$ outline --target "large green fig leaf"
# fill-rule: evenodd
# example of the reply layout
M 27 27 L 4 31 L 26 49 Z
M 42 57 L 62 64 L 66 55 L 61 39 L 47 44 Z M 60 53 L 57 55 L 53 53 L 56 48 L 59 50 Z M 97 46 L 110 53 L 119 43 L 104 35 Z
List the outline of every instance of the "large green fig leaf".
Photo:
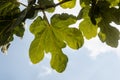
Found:
M 76 18 L 74 16 L 66 14 L 60 14 L 62 15 L 57 14 L 55 15 L 51 18 L 51 24 L 49 24 L 46 20 L 41 18 L 42 17 L 39 17 L 32 23 L 30 27 L 30 31 L 35 35 L 35 39 L 32 41 L 29 51 L 30 58 L 31 60 L 34 64 L 37 63 L 43 59 L 45 51 L 46 53 L 50 52 L 52 56 L 51 63 L 51 67 L 57 71 L 59 72 L 63 72 L 67 64 L 67 62 L 68 60 L 66 55 L 62 52 L 62 48 L 65 48 L 66 45 L 70 46 L 71 48 L 76 49 L 80 48 L 83 44 L 83 38 L 81 33 L 78 29 L 74 28 L 69 28 L 69 25 L 74 23 L 76 22 Z

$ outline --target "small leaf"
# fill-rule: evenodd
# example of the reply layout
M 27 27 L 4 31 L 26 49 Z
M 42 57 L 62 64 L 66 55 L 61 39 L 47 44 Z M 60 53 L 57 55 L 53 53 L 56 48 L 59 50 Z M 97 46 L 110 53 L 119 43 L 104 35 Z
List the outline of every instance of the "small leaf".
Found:
M 64 33 L 62 33 L 63 36 L 65 41 L 67 42 L 68 46 L 74 49 L 79 49 L 81 46 L 82 48 L 82 46 L 84 42 L 82 34 L 78 29 L 74 28 L 71 28 L 69 29 L 64 30 Z
M 91 2 L 91 0 L 80 0 L 80 6 L 83 7 L 89 6 Z
M 26 16 L 23 18 L 28 19 L 34 19 L 37 15 L 38 11 L 35 10 L 35 7 L 31 6 L 29 7 L 31 8 L 27 8 L 27 12 L 25 14 L 21 14 Z
M 38 4 L 42 7 L 40 8 L 46 8 L 50 6 L 55 5 L 54 0 L 38 0 Z M 46 11 L 50 12 L 54 12 L 55 8 L 52 7 L 52 8 L 47 9 Z
M 25 29 L 22 24 L 21 26 L 15 27 L 14 32 L 15 35 L 16 33 L 16 36 L 21 37 L 23 37 Z
M 106 35 L 104 33 L 100 32 L 99 31 L 98 35 L 101 41 L 104 42 L 106 41 Z
M 71 0 L 62 4 L 61 5 L 62 8 L 74 8 L 75 4 L 76 4 L 76 0 Z M 60 2 L 65 0 L 59 0 L 59 2 Z
M 90 8 L 91 7 L 87 6 L 83 8 L 82 8 L 79 13 L 77 17 L 77 19 L 80 19 L 85 18 L 83 19 L 90 17 L 88 16 Z
M 87 18 L 81 22 L 79 26 L 80 31 L 82 31 L 84 36 L 87 38 L 85 39 L 90 39 L 96 36 L 97 34 L 97 27 L 98 29 L 97 25 L 93 25 L 91 22 L 90 18 Z

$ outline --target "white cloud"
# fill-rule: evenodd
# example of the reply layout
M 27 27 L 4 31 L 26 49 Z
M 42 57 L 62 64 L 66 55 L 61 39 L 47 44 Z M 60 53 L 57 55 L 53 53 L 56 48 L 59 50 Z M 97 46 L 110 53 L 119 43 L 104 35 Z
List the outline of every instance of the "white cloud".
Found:
M 49 66 L 49 61 L 51 58 L 51 54 L 45 54 L 44 58 L 41 63 L 35 64 L 34 64 L 30 61 L 29 60 L 29 65 L 34 69 L 37 74 L 37 78 L 39 79 L 39 78 L 51 75 L 54 70 Z
M 41 70 L 39 74 L 38 72 L 38 78 L 47 76 L 52 74 L 52 69 L 51 68 L 46 66 L 42 66 L 41 68 L 43 71 L 41 73 Z
M 16 1 L 21 2 L 25 4 L 26 2 L 27 4 L 27 0 L 18 0 Z
M 99 54 L 108 53 L 110 52 L 115 53 L 120 56 L 120 43 L 119 46 L 116 48 L 114 48 L 109 46 L 104 43 L 101 42 L 97 36 L 96 38 L 89 40 L 85 40 L 85 42 L 84 47 L 88 49 L 90 52 L 90 56 L 92 56 L 92 58 L 96 58 Z
M 119 46 L 117 48 L 114 48 L 109 46 L 104 43 L 103 43 L 99 40 L 98 36 L 90 40 L 85 40 L 85 44 L 84 45 L 85 48 L 87 48 L 90 51 L 90 56 L 92 56 L 92 58 L 96 58 L 100 54 L 113 52 L 112 53 L 116 53 L 117 55 L 120 56 L 120 43 L 119 43 Z M 120 25 L 117 25 L 113 22 L 110 25 L 112 25 L 115 26 L 117 29 L 120 30 Z M 120 42 L 120 41 L 119 42 Z
M 51 59 L 51 55 L 52 54 L 48 53 L 46 55 L 45 53 L 45 58 L 49 60 Z

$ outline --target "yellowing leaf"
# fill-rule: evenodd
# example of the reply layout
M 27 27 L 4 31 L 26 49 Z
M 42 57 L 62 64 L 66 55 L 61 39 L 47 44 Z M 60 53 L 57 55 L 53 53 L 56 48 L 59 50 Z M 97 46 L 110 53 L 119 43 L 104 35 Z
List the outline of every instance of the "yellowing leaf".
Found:
M 90 22 L 90 18 L 87 18 L 81 22 L 79 26 L 80 31 L 82 31 L 84 36 L 87 38 L 85 39 L 90 39 L 96 36 L 97 34 L 97 27 L 98 29 L 97 25 L 93 25 L 91 21 Z
M 76 2 L 76 0 L 71 0 L 62 4 L 61 5 L 62 8 L 73 8 L 75 6 Z M 65 0 L 59 0 L 60 2 Z

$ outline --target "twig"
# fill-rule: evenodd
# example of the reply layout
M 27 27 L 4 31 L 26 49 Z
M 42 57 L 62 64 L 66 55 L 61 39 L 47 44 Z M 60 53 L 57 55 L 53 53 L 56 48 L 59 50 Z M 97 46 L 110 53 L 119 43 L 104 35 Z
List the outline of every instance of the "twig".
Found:
M 28 6 L 20 2 L 16 2 L 24 6 L 25 7 L 26 7 Z
M 50 25 L 48 19 L 44 10 L 42 10 L 44 17 L 50 27 Z

